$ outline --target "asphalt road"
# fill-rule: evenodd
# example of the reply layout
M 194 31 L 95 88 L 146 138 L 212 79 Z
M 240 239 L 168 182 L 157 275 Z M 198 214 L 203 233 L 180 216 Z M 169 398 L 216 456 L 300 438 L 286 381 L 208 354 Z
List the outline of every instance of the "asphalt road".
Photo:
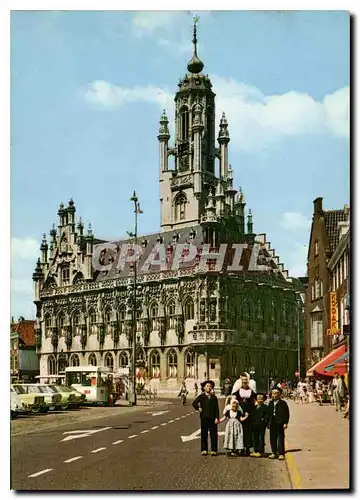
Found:
M 180 436 L 189 436 L 199 429 L 199 417 L 189 404 L 182 406 L 175 400 L 170 402 L 160 402 L 154 407 L 123 408 L 103 409 L 105 413 L 101 419 L 96 411 L 92 419 L 91 410 L 83 413 L 86 418 L 77 417 L 76 421 L 71 421 L 65 416 L 60 424 L 58 419 L 54 425 L 28 431 L 24 428 L 22 435 L 17 430 L 12 437 L 11 464 L 11 488 L 17 490 L 129 490 L 158 491 L 179 490 L 183 491 L 204 490 L 264 490 L 291 489 L 290 482 L 285 462 L 263 458 L 227 458 L 223 449 L 223 436 L 219 437 L 219 456 L 200 456 L 200 437 L 183 441 Z M 220 424 L 219 431 L 224 431 L 224 424 Z M 47 418 L 47 414 L 36 418 Z

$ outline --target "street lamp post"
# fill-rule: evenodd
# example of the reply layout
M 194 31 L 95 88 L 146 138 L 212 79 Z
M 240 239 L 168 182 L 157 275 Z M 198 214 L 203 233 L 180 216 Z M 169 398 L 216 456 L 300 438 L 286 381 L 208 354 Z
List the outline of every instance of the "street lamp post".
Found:
M 136 294 L 137 290 L 137 264 L 136 257 L 138 220 L 137 215 L 143 213 L 141 209 L 135 190 L 132 197 L 130 200 L 134 202 L 134 210 L 135 218 L 134 233 L 128 233 L 130 237 L 134 238 L 134 262 L 133 266 L 134 272 L 132 304 L 132 335 L 131 378 L 131 390 L 132 394 L 129 403 L 135 406 L 137 402 L 136 399 L 136 329 L 137 331 L 136 324 L 137 298 Z

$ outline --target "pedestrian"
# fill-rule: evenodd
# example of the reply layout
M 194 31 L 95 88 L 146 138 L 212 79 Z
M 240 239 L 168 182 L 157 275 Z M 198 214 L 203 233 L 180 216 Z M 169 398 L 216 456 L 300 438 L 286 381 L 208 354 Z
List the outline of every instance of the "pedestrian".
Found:
M 342 379 L 340 377 L 338 372 L 336 372 L 334 378 L 332 382 L 333 396 L 335 404 L 335 410 L 337 411 L 341 410 L 341 398 L 344 397 L 345 393 L 344 383 Z
M 196 397 L 192 404 L 195 410 L 200 412 L 201 432 L 201 455 L 208 455 L 208 435 L 210 432 L 211 450 L 211 456 L 216 456 L 218 448 L 218 438 L 217 425 L 219 422 L 219 407 L 218 400 L 215 394 L 212 392 L 216 384 L 211 380 L 207 380 L 201 384 L 204 391 L 203 393 Z
M 243 453 L 246 457 L 250 455 L 250 449 L 252 446 L 252 436 L 251 423 L 252 415 L 255 409 L 256 395 L 249 386 L 249 379 L 245 373 L 241 375 L 241 388 L 234 394 L 239 403 L 239 405 L 243 411 L 244 414 L 248 413 L 248 417 L 243 423 L 244 449 Z
M 257 401 L 256 408 L 253 414 L 252 419 L 252 437 L 253 441 L 254 451 L 251 456 L 259 458 L 259 457 L 264 456 L 265 450 L 265 434 L 269 416 L 268 410 L 268 406 L 264 404 L 266 400 L 266 395 L 258 393 L 257 396 Z
M 223 388 L 224 394 L 224 396 L 227 397 L 231 395 L 232 385 L 231 381 L 229 377 L 226 377 L 224 384 L 224 390 Z
M 347 400 L 346 408 L 343 418 L 349 418 L 350 402 L 350 396 L 349 394 L 346 396 Z
M 316 389 L 315 387 L 316 393 L 316 398 L 319 404 L 319 406 L 323 406 L 323 396 L 324 392 L 323 387 L 323 383 L 321 380 L 317 380 L 316 383 Z
M 231 408 L 227 410 L 225 414 L 225 418 L 228 419 L 225 429 L 224 447 L 227 451 L 227 456 L 234 456 L 238 455 L 242 451 L 244 446 L 243 439 L 243 431 L 241 422 L 243 422 L 248 418 L 248 414 L 244 415 L 242 409 L 240 408 L 237 400 L 233 399 L 231 403 Z
M 285 460 L 285 429 L 287 429 L 290 416 L 288 404 L 281 398 L 282 390 L 281 388 L 275 388 L 272 392 L 272 399 L 269 404 L 269 416 L 268 427 L 270 430 L 270 441 L 272 453 L 268 456 L 271 460 L 277 458 L 280 460 Z
M 341 403 L 341 407 L 344 407 L 345 409 L 346 403 L 346 397 L 348 393 L 348 389 L 345 380 L 345 376 L 343 375 L 340 376 L 342 383 L 343 389 L 340 395 Z
M 195 397 L 197 396 L 198 392 L 198 386 L 197 382 L 195 382 L 194 387 Z

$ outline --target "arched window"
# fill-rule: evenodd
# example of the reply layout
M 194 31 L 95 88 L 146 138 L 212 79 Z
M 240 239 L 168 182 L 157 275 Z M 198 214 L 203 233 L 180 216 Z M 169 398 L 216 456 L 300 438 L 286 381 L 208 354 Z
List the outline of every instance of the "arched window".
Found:
M 52 355 L 48 357 L 48 374 L 51 375 L 55 375 L 56 373 L 56 360 L 54 356 Z
M 187 108 L 185 107 L 180 110 L 180 129 L 181 135 L 180 140 L 184 141 L 188 140 L 189 136 L 189 112 Z
M 111 328 L 112 316 L 112 312 L 111 308 L 107 308 L 105 311 L 105 316 L 104 314 L 105 320 L 105 328 L 106 334 L 111 334 Z
M 119 364 L 121 368 L 125 368 L 128 367 L 129 363 L 129 360 L 127 352 L 124 351 L 120 353 L 120 355 Z
M 315 240 L 314 247 L 314 251 L 316 257 L 319 253 L 319 244 L 318 240 Z
M 105 366 L 108 367 L 110 367 L 113 371 L 114 365 L 114 359 L 112 354 L 110 353 L 106 353 L 104 361 Z
M 190 298 L 188 298 L 185 303 L 185 320 L 189 320 L 194 319 L 194 303 L 192 299 Z
M 65 324 L 65 317 L 64 313 L 60 313 L 58 317 L 58 324 L 59 334 L 60 336 L 65 335 L 65 328 L 64 330 Z
M 77 367 L 75 366 L 80 366 L 79 356 L 77 354 L 73 354 L 71 358 L 71 363 L 70 361 L 71 366 Z
M 158 312 L 158 308 L 157 304 L 153 303 L 150 309 L 150 315 L 152 327 L 152 330 L 157 330 L 157 322 Z
M 257 313 L 259 324 L 260 333 L 264 332 L 265 330 L 265 318 L 263 305 L 261 301 L 259 300 L 257 303 Z
M 44 319 L 45 329 L 45 336 L 47 337 L 51 337 L 52 332 L 51 327 L 52 329 L 52 322 L 50 314 L 46 315 Z
M 192 351 L 188 351 L 186 355 L 186 377 L 191 378 L 195 378 L 195 353 Z
M 136 331 L 138 332 L 142 332 L 142 326 L 141 315 L 141 311 L 136 311 Z
M 187 219 L 186 218 L 186 209 L 187 199 L 184 193 L 181 193 L 176 197 L 175 202 L 175 221 L 179 221 Z
M 73 315 L 73 328 L 74 336 L 78 335 L 79 331 L 78 326 L 79 328 L 80 320 L 80 315 L 79 311 L 75 311 L 75 312 Z
M 125 330 L 126 310 L 126 309 L 125 305 L 120 308 L 119 314 L 120 330 L 120 331 L 122 334 Z
M 58 373 L 66 372 L 65 371 L 65 370 L 67 366 L 67 361 L 65 357 L 61 356 L 60 357 L 58 363 Z
M 261 365 L 261 372 L 263 377 L 267 376 L 266 375 L 266 359 L 264 354 L 262 354 L 260 363 Z
M 245 357 L 245 366 L 246 370 L 250 370 L 249 369 L 251 365 L 251 357 L 249 352 L 246 352 Z
M 88 359 L 88 364 L 91 366 L 97 366 L 97 358 L 95 353 L 90 353 Z
M 169 355 L 168 356 L 168 370 L 169 378 L 176 378 L 177 376 L 177 355 L 175 351 L 170 351 Z
M 171 329 L 175 328 L 175 303 L 173 302 L 171 302 L 168 304 L 167 311 L 168 328 Z
M 93 309 L 92 309 L 89 314 L 90 332 L 90 334 L 96 334 L 96 330 L 97 318 L 96 311 Z
M 237 358 L 236 353 L 232 353 L 232 376 L 237 376 Z
M 246 331 L 250 331 L 251 329 L 251 311 L 249 303 L 246 300 L 243 305 L 243 314 L 245 329 Z
M 160 355 L 158 351 L 153 351 L 151 355 L 151 360 L 150 358 L 151 366 L 151 377 L 154 378 L 159 378 L 160 376 Z

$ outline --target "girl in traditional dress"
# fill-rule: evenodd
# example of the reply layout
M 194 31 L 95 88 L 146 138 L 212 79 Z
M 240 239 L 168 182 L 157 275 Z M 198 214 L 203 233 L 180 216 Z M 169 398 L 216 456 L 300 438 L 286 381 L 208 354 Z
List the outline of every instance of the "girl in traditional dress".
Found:
M 225 416 L 228 420 L 225 429 L 225 433 L 224 446 L 227 451 L 227 456 L 237 456 L 241 451 L 244 447 L 243 436 L 243 431 L 241 422 L 244 422 L 248 417 L 247 413 L 244 414 L 238 403 L 236 399 L 234 399 L 231 405 L 231 409 L 226 411 Z
M 244 414 L 248 414 L 248 418 L 243 422 L 244 456 L 250 456 L 250 449 L 252 446 L 252 430 L 251 421 L 252 415 L 255 410 L 256 395 L 249 386 L 249 379 L 244 373 L 241 377 L 242 385 L 240 389 L 234 394 Z

